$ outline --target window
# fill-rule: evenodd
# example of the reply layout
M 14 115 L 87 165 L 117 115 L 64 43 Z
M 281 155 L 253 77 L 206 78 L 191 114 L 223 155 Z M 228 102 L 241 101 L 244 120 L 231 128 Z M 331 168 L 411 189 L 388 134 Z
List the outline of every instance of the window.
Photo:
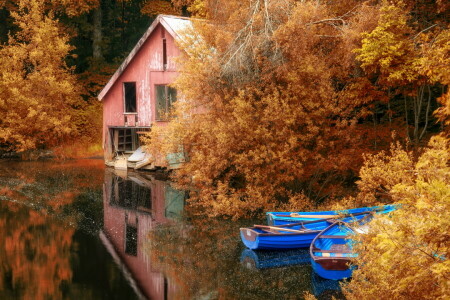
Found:
M 130 152 L 134 151 L 141 145 L 139 137 L 139 134 L 146 133 L 149 129 L 147 128 L 113 128 L 112 131 L 113 137 L 112 135 L 113 141 L 114 149 L 119 152 Z
M 166 40 L 167 39 L 163 38 L 163 66 L 163 70 L 167 70 L 167 47 Z
M 176 101 L 177 95 L 177 90 L 166 85 L 157 85 L 155 86 L 156 90 L 156 119 L 159 120 L 167 120 L 169 116 L 172 104 Z
M 124 104 L 125 108 L 124 112 L 127 113 L 135 113 L 137 112 L 136 107 L 136 83 L 134 82 L 125 82 L 123 83 L 124 97 Z
M 133 133 L 131 129 L 121 129 L 119 130 L 118 131 L 118 150 L 121 151 L 132 151 L 134 147 L 133 146 Z

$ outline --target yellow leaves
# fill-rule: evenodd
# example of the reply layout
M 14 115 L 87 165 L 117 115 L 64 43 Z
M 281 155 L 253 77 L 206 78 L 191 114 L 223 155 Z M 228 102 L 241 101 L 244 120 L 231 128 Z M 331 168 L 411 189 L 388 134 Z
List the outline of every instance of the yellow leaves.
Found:
M 418 59 L 417 54 L 414 49 L 414 41 L 409 38 L 412 33 L 412 29 L 407 24 L 407 12 L 404 8 L 404 4 L 400 1 L 395 5 L 391 5 L 385 0 L 380 10 L 381 13 L 378 25 L 372 32 L 363 34 L 362 47 L 354 51 L 358 54 L 357 59 L 361 61 L 361 67 L 368 73 L 379 73 L 383 76 L 381 79 L 386 80 L 386 83 L 393 86 L 397 85 L 403 81 L 414 81 L 417 77 L 417 71 L 414 67 L 414 61 Z
M 21 151 L 34 148 L 54 145 L 61 142 L 73 129 L 69 119 L 72 112 L 71 105 L 78 101 L 78 91 L 76 87 L 76 79 L 64 62 L 64 60 L 71 48 L 68 44 L 68 37 L 61 33 L 59 23 L 51 18 L 51 13 L 45 14 L 43 4 L 36 1 L 20 1 L 18 12 L 12 13 L 21 28 L 15 35 L 10 37 L 9 44 L 0 48 L 0 77 L 4 80 L 0 81 L 1 98 L 5 105 L 0 107 L 1 125 L 2 130 L 7 127 L 12 133 L 7 136 L 2 136 L 0 142 L 9 146 L 11 150 L 17 150 Z
M 143 5 L 141 9 L 142 14 L 155 16 L 159 14 L 175 15 L 179 15 L 181 14 L 181 10 L 177 9 L 172 5 L 171 1 L 159 0 L 147 0 Z
M 387 193 L 404 204 L 396 211 L 389 216 L 375 218 L 371 223 L 371 229 L 370 234 L 356 237 L 361 241 L 360 255 L 355 263 L 360 267 L 354 273 L 352 281 L 345 284 L 344 291 L 348 299 L 374 299 L 378 298 L 399 299 L 447 299 L 450 295 L 450 288 L 448 284 L 450 245 L 448 241 L 448 229 L 450 225 L 450 221 L 447 216 L 450 209 L 450 182 L 448 162 L 450 161 L 450 149 L 447 141 L 441 137 L 434 137 L 419 158 L 415 160 L 408 158 L 409 154 L 398 147 L 392 148 L 390 157 L 380 155 L 372 158 L 372 162 L 382 157 L 384 161 L 378 160 L 382 165 L 375 164 L 376 172 L 393 171 L 395 162 L 401 162 L 397 167 L 395 172 L 402 175 L 398 177 L 388 176 L 398 183 L 385 189 Z M 362 182 L 360 186 L 367 186 L 367 182 Z M 404 172 L 400 171 L 403 164 Z M 363 177 L 363 181 L 370 178 Z

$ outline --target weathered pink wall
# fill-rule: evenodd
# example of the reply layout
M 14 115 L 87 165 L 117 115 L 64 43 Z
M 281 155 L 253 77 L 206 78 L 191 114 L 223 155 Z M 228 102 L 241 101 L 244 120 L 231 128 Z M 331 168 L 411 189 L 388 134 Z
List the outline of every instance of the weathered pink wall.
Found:
M 156 97 L 155 85 L 172 83 L 178 73 L 176 70 L 175 58 L 180 55 L 180 50 L 176 45 L 173 37 L 159 24 L 146 41 L 108 92 L 103 99 L 103 144 L 105 144 L 108 131 L 108 126 L 125 126 L 124 117 L 123 82 L 136 82 L 136 95 L 138 123 L 134 125 L 134 114 L 129 115 L 132 122 L 129 126 L 149 126 L 157 121 L 155 120 L 156 112 Z M 168 63 L 167 70 L 163 70 L 163 44 L 162 37 L 163 33 L 166 39 L 166 45 Z

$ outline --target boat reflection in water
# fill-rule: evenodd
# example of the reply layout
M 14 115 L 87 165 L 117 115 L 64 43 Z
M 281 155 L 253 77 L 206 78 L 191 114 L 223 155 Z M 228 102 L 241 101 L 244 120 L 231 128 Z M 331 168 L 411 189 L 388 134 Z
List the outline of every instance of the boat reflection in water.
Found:
M 304 265 L 310 263 L 310 257 L 308 249 L 299 249 L 284 251 L 256 251 L 249 249 L 245 249 L 241 255 L 241 263 L 249 269 L 254 268 L 258 269 L 273 268 L 296 265 Z
M 274 251 L 271 251 L 244 249 L 241 255 L 240 261 L 243 266 L 249 269 L 262 269 L 279 268 L 299 265 L 310 266 L 311 261 L 310 254 L 308 249 L 302 249 Z M 338 299 L 343 296 L 340 291 L 339 281 L 323 279 L 313 272 L 311 272 L 311 282 L 312 292 L 314 296 L 320 299 L 330 299 L 334 297 Z
M 173 220 L 180 218 L 185 202 L 185 193 L 174 189 L 164 179 L 158 179 L 153 175 L 142 173 L 122 173 L 108 168 L 105 172 L 105 181 L 103 191 L 104 219 L 104 226 L 100 234 L 100 238 L 132 286 L 139 298 L 146 299 L 168 299 L 170 294 L 174 293 L 175 287 L 162 272 L 152 268 L 148 250 L 145 246 L 145 241 L 150 231 L 160 224 L 169 223 Z
M 325 279 L 319 276 L 314 272 L 312 272 L 311 282 L 312 284 L 311 285 L 313 290 L 313 294 L 317 297 L 325 298 L 330 299 L 333 297 L 337 298 L 342 295 L 340 292 L 340 288 L 339 281 L 335 280 L 333 280 Z

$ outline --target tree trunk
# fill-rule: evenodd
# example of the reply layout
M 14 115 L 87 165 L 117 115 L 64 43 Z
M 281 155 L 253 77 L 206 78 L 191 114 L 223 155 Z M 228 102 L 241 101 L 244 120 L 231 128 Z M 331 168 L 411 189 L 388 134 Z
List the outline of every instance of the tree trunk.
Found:
M 92 42 L 93 56 L 94 60 L 103 60 L 103 56 L 102 49 L 101 45 L 103 36 L 102 33 L 102 9 L 100 4 L 93 12 L 93 23 Z

